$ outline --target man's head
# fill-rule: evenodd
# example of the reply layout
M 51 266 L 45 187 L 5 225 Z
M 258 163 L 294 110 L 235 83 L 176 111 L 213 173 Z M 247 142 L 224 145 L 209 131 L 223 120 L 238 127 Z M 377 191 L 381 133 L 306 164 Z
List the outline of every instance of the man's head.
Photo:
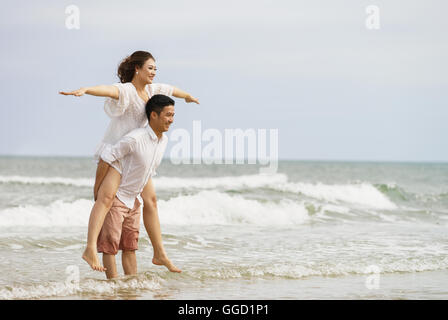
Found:
M 174 119 L 174 104 L 175 104 L 174 100 L 167 96 L 158 94 L 151 97 L 148 101 L 146 105 L 146 114 L 148 118 L 148 122 L 155 132 L 164 132 L 168 130 Z

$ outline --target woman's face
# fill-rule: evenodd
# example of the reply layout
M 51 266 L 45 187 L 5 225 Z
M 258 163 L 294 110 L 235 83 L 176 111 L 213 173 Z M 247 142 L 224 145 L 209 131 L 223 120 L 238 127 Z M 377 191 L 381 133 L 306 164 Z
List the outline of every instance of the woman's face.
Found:
M 148 84 L 151 84 L 156 74 L 156 70 L 155 61 L 151 58 L 146 61 L 142 67 L 143 68 L 137 68 L 138 74 L 136 74 L 142 81 Z

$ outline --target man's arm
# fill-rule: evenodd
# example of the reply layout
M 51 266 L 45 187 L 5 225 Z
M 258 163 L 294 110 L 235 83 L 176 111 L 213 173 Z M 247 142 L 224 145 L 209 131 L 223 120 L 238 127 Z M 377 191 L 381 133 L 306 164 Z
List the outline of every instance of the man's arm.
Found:
M 104 148 L 100 156 L 102 160 L 110 165 L 114 162 L 123 158 L 134 150 L 137 143 L 136 139 L 128 134 L 121 138 L 117 143 L 113 145 L 107 144 Z
M 80 89 L 69 92 L 62 92 L 64 91 L 58 92 L 63 95 L 68 95 L 81 96 L 85 94 L 93 95 L 94 96 L 109 97 L 115 99 L 119 99 L 119 90 L 116 86 L 110 85 L 98 85 L 100 86 L 84 87 L 80 88 Z
M 121 159 L 134 150 L 137 142 L 133 137 L 127 135 L 122 138 L 114 145 L 109 144 L 105 146 L 100 156 L 100 160 L 97 169 L 96 174 L 96 178 L 94 188 L 94 200 L 96 201 L 98 194 L 99 189 L 112 163 Z

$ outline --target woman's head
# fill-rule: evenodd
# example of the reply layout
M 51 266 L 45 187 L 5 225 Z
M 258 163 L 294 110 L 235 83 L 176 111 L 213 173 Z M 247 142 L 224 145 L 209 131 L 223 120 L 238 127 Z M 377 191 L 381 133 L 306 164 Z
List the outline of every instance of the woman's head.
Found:
M 146 83 L 151 83 L 154 77 L 156 72 L 155 61 L 154 57 L 148 52 L 144 51 L 136 51 L 129 56 L 124 59 L 120 64 L 118 68 L 118 76 L 121 82 L 121 83 L 130 82 L 132 81 L 134 77 L 137 77 Z

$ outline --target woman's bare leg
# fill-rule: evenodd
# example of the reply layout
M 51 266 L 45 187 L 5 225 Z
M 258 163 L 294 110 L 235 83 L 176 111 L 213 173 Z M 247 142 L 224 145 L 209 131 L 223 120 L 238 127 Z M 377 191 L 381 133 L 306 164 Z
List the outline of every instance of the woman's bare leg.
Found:
M 154 253 L 153 257 L 152 262 L 157 265 L 163 265 L 167 267 L 171 272 L 181 272 L 181 270 L 174 265 L 168 258 L 163 245 L 162 237 L 158 213 L 157 204 L 157 200 L 154 187 L 152 183 L 152 179 L 149 179 L 141 194 L 144 203 L 143 210 L 143 217 L 144 225 L 152 244 Z
M 94 201 L 98 200 L 97 199 L 98 193 L 99 188 L 102 183 L 104 179 L 107 174 L 108 170 L 110 167 L 110 165 L 106 162 L 101 159 L 100 159 L 98 164 L 97 167 L 95 179 L 94 190 Z
M 107 172 L 107 174 L 99 188 L 98 195 L 98 199 L 96 200 L 91 212 L 89 221 L 87 241 L 87 246 L 82 257 L 94 270 L 101 271 L 105 271 L 105 268 L 101 266 L 97 254 L 97 240 L 107 214 L 112 206 L 114 199 L 120 183 L 121 177 L 120 173 L 112 167 Z

